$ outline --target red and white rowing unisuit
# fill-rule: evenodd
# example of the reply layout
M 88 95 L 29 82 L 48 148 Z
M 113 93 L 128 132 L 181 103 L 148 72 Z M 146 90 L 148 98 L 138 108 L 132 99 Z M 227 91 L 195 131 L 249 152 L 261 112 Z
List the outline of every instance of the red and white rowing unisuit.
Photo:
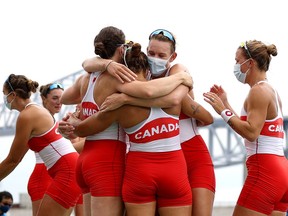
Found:
M 251 142 L 244 138 L 244 142 L 247 153 L 247 158 L 255 154 L 273 154 L 281 156 L 285 155 L 283 149 L 284 145 L 284 137 L 283 118 L 280 107 L 278 101 L 277 93 L 275 92 L 277 104 L 278 113 L 276 117 L 275 118 L 270 120 L 266 120 L 258 138 L 254 141 Z M 247 113 L 243 106 L 242 108 L 241 113 L 241 120 L 247 120 Z
M 174 116 L 166 113 L 160 108 L 152 107 L 149 117 L 146 120 L 135 126 L 130 128 L 125 128 L 125 132 L 129 135 L 130 147 L 129 151 L 157 152 L 162 152 L 173 151 L 181 149 L 180 143 L 179 130 L 179 121 L 178 116 Z
M 29 141 L 28 144 L 30 149 L 38 153 L 48 169 L 50 169 L 61 157 L 65 155 L 76 151 L 70 141 L 62 137 L 62 136 L 58 131 L 58 123 L 56 122 L 50 130 L 45 133 L 41 135 L 32 137 Z
M 88 88 L 85 95 L 82 100 L 82 111 L 81 115 L 84 119 L 89 117 L 96 113 L 100 110 L 98 105 L 94 99 L 94 89 L 95 85 L 97 82 L 97 80 L 101 74 L 101 72 L 95 72 L 90 74 L 90 76 Z M 104 139 L 125 141 L 125 135 L 124 131 L 120 126 L 119 128 L 119 124 L 114 122 L 108 128 L 101 132 L 96 134 L 90 135 L 86 137 L 86 140 L 104 140 Z
M 181 143 L 185 142 L 185 141 L 189 140 L 195 136 L 198 135 L 200 135 L 198 129 L 196 119 L 190 117 L 186 115 L 181 112 L 179 119 L 180 119 L 180 137 Z

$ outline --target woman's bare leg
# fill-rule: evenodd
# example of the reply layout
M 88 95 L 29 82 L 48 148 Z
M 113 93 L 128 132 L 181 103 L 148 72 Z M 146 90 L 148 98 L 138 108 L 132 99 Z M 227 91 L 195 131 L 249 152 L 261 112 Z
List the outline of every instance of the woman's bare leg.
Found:
M 149 202 L 151 203 L 139 204 L 129 203 L 125 203 L 126 213 L 127 216 L 144 216 L 142 215 L 149 216 L 155 216 L 156 206 L 156 202 Z
M 192 191 L 193 202 L 192 205 L 192 216 L 212 216 L 213 207 L 214 199 L 215 194 L 210 190 L 205 188 L 193 188 Z
M 43 199 L 38 199 L 40 200 L 34 201 L 32 203 L 32 210 L 33 216 L 36 216 L 40 205 L 42 200 Z
M 91 196 L 91 216 L 123 216 L 124 210 L 124 205 L 121 197 L 95 197 Z
M 50 195 L 45 194 L 39 207 L 39 209 L 37 215 L 38 216 L 49 216 L 54 215 L 69 216 L 72 212 L 73 208 L 72 207 L 68 209 L 65 208 L 49 196 Z
M 190 204 L 189 206 L 185 206 L 169 207 L 162 207 L 158 209 L 159 215 L 162 216 L 191 216 L 192 212 L 192 207 Z

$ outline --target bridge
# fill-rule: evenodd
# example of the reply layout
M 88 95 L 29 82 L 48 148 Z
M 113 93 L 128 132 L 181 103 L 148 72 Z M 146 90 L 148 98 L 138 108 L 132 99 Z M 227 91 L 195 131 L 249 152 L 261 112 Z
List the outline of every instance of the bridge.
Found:
M 212 125 L 200 128 L 200 132 L 206 142 L 208 146 L 209 151 L 213 160 L 215 168 L 217 168 L 234 165 L 241 164 L 245 161 L 245 149 L 243 143 L 243 139 L 237 134 L 220 118 L 216 118 Z M 12 136 L 15 132 L 15 125 L 18 114 L 16 110 L 9 111 L 2 102 L 1 106 L 0 117 L 0 136 Z M 71 86 L 75 81 L 83 72 L 85 71 L 81 70 L 66 76 L 54 81 L 60 83 L 65 87 Z M 68 106 L 63 105 L 60 113 L 56 117 L 59 121 L 59 116 L 62 116 L 69 111 L 73 111 L 75 108 L 75 106 Z M 35 102 L 41 104 L 41 98 L 39 92 L 37 92 L 30 98 Z M 284 118 L 284 128 L 286 137 L 287 137 L 288 127 L 288 118 Z M 288 158 L 288 147 L 286 139 L 285 148 L 285 154 Z

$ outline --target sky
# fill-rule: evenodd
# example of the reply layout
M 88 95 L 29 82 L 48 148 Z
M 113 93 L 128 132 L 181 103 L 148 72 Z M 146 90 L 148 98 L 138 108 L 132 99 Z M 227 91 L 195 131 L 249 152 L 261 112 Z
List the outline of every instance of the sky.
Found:
M 197 101 L 210 111 L 214 116 L 219 117 L 203 99 L 202 93 L 208 91 L 213 84 L 222 85 L 234 110 L 240 112 L 242 104 L 249 90 L 249 86 L 238 82 L 233 73 L 235 53 L 241 42 L 254 39 L 262 41 L 268 44 L 275 44 L 278 50 L 278 56 L 272 58 L 270 69 L 267 73 L 268 80 L 278 91 L 282 99 L 284 115 L 288 115 L 288 100 L 285 96 L 288 89 L 284 68 L 288 58 L 288 30 L 287 25 L 288 15 L 285 1 L 279 0 L 217 0 L 203 0 L 199 1 L 175 0 L 147 0 L 143 1 L 123 0 L 100 1 L 92 0 L 51 0 L 47 1 L 39 0 L 14 0 L 8 1 L 0 0 L 0 85 L 2 86 L 9 74 L 22 74 L 42 85 L 82 69 L 81 64 L 87 58 L 94 56 L 93 42 L 94 38 L 102 28 L 111 25 L 122 29 L 126 35 L 126 39 L 141 43 L 144 51 L 147 47 L 149 34 L 155 29 L 162 28 L 169 30 L 175 35 L 177 44 L 176 50 L 178 54 L 176 61 L 187 66 L 194 81 L 194 91 Z M 0 147 L 1 161 L 4 156 Z M 0 96 L 0 102 L 4 101 Z
M 260 40 L 266 43 L 275 44 L 278 50 L 278 56 L 273 58 L 267 76 L 270 82 L 274 84 L 283 100 L 283 114 L 288 115 L 288 101 L 284 96 L 288 90 L 288 86 L 283 78 L 285 74 L 284 68 L 288 58 L 288 30 L 287 25 L 288 15 L 284 0 L 240 0 L 205 0 L 197 1 L 147 0 L 143 1 L 123 0 L 100 1 L 90 0 L 51 0 L 47 1 L 35 0 L 18 0 L 6 1 L 2 0 L 0 4 L 0 82 L 1 86 L 10 73 L 23 74 L 42 85 L 82 69 L 81 65 L 84 59 L 94 56 L 93 41 L 97 33 L 104 27 L 111 25 L 118 27 L 124 31 L 126 38 L 141 43 L 144 51 L 147 47 L 149 33 L 158 28 L 166 28 L 176 36 L 178 58 L 174 61 L 181 63 L 187 66 L 194 80 L 194 88 L 196 99 L 215 115 L 217 114 L 204 102 L 202 94 L 207 91 L 214 84 L 222 85 L 226 91 L 231 104 L 235 111 L 240 111 L 242 103 L 249 89 L 248 85 L 244 85 L 238 82 L 233 74 L 233 70 L 236 48 L 244 41 L 252 39 Z

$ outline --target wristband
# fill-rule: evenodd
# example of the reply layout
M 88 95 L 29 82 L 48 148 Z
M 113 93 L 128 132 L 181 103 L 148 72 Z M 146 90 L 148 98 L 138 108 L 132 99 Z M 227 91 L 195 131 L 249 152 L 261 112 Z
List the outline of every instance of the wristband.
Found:
M 231 111 L 229 109 L 225 109 L 221 112 L 221 116 L 226 123 L 228 123 L 228 122 L 230 119 L 231 118 L 236 115 Z
M 104 71 L 106 71 L 108 67 L 113 61 L 112 59 L 108 64 L 107 62 L 107 64 Z

